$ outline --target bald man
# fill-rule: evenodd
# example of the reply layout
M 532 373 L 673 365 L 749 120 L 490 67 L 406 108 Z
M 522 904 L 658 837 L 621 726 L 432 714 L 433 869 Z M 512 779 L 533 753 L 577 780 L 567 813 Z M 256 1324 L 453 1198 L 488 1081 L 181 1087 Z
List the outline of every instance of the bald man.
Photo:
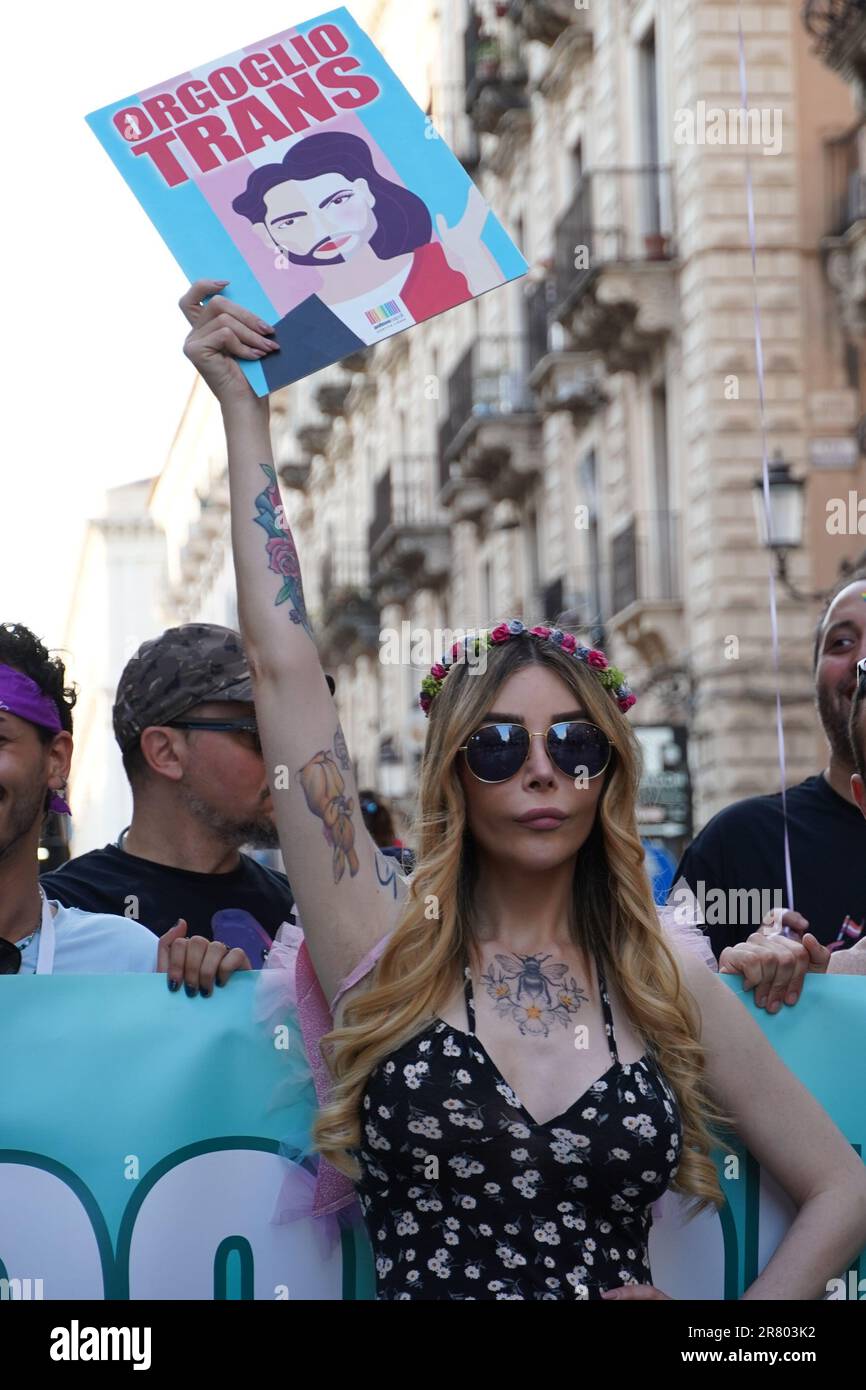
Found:
M 841 938 L 846 947 L 856 940 L 857 927 L 866 917 L 866 822 L 860 812 L 852 785 L 856 765 L 848 729 L 857 684 L 857 663 L 866 656 L 866 571 L 859 571 L 840 582 L 827 601 L 816 628 L 813 660 L 817 710 L 829 747 L 829 760 L 824 770 L 786 791 L 795 911 L 785 914 L 784 923 L 802 934 L 808 930 L 819 944 L 829 945 Z M 727 807 L 710 820 L 685 853 L 678 868 L 669 900 L 674 905 L 686 886 L 702 901 L 699 884 L 703 883 L 706 926 L 716 958 L 726 948 L 747 940 L 763 923 L 751 917 L 760 902 L 787 902 L 781 794 L 749 798 Z M 759 890 L 748 902 L 744 894 L 750 890 Z M 715 888 L 723 893 L 708 897 Z

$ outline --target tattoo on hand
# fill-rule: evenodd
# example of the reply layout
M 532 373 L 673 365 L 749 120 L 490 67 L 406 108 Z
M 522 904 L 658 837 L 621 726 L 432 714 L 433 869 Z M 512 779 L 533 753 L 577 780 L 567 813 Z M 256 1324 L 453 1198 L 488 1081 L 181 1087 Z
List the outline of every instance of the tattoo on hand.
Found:
M 345 783 L 332 753 L 328 750 L 320 750 L 301 769 L 299 775 L 309 810 L 322 820 L 324 837 L 332 850 L 334 882 L 340 882 L 348 865 L 351 877 L 357 874 L 360 866 L 355 844 L 355 829 L 351 819 L 355 801 L 345 795 Z
M 267 550 L 270 570 L 283 579 L 283 586 L 275 599 L 275 607 L 288 602 L 291 622 L 304 627 L 309 636 L 313 635 L 306 611 L 299 563 L 295 544 L 286 522 L 275 470 L 271 464 L 261 464 L 269 485 L 255 500 L 259 515 L 253 520 L 264 529 L 268 537 Z
M 517 1024 L 521 1034 L 542 1034 L 547 1038 L 555 1021 L 566 1027 L 570 1018 L 588 998 L 572 976 L 566 980 L 570 970 L 566 963 L 545 964 L 551 959 L 550 955 L 512 955 L 496 954 L 494 963 L 480 976 L 489 996 L 495 1000 L 495 1012 L 502 1017 L 509 1017 Z
M 396 865 L 377 850 L 374 857 L 378 882 L 384 887 L 391 886 L 394 899 L 396 899 L 398 891 Z

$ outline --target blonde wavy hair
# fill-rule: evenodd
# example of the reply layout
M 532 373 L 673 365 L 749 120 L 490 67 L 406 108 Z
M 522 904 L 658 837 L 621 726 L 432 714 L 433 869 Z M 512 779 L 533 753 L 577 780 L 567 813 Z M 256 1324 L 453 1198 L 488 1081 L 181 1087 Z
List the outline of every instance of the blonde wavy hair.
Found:
M 716 1112 L 705 1087 L 705 1058 L 699 1039 L 699 1015 L 659 921 L 646 873 L 635 812 L 640 766 L 639 744 L 625 717 L 590 669 L 549 642 L 525 635 L 489 649 L 485 669 L 467 662 L 454 664 L 432 706 L 421 768 L 415 836 L 419 854 L 404 912 L 371 977 L 370 987 L 346 1004 L 342 1023 L 321 1041 L 334 1081 L 330 1101 L 319 1111 L 313 1132 L 314 1145 L 329 1161 L 355 1180 L 361 1171 L 349 1151 L 360 1147 L 362 1094 L 375 1067 L 436 1018 L 454 995 L 474 941 L 476 854 L 457 766 L 460 748 L 485 718 L 502 683 L 528 664 L 549 667 L 569 687 L 588 718 L 608 736 L 613 748 L 592 831 L 576 857 L 573 887 L 574 944 L 590 953 L 622 998 L 629 1020 L 642 1036 L 679 1102 L 684 1141 L 673 1189 L 695 1199 L 693 1213 L 724 1201 L 710 1152 L 718 1137 L 711 1131 L 729 1128 L 729 1120 Z

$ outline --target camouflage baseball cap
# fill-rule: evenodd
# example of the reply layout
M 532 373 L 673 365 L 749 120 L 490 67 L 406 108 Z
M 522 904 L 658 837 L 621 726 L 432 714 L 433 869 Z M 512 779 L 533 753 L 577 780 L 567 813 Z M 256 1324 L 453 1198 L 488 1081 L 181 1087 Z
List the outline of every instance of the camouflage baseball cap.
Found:
M 253 687 L 240 634 L 232 629 L 210 624 L 194 623 L 166 630 L 162 635 L 142 644 L 122 671 L 113 708 L 113 724 L 116 739 L 123 753 L 133 746 L 145 727 L 167 724 L 199 703 L 226 701 L 253 702 Z M 325 678 L 332 694 L 335 687 L 331 676 Z

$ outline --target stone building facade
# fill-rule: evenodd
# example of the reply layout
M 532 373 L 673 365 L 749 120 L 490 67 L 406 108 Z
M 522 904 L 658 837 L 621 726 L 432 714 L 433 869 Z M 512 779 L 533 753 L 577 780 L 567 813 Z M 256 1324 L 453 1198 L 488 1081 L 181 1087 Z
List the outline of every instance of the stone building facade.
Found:
M 360 778 L 410 808 L 425 725 L 416 696 L 436 633 L 490 624 L 505 615 L 558 621 L 603 642 L 641 696 L 633 722 L 687 751 L 692 787 L 692 829 L 737 797 L 778 787 L 767 583 L 772 556 L 759 544 L 753 500 L 762 454 L 746 187 L 747 159 L 753 181 L 768 453 L 779 452 L 805 486 L 806 517 L 801 546 L 786 556 L 788 582 L 778 585 L 789 781 L 814 772 L 824 754 L 813 707 L 809 655 L 818 594 L 863 547 L 858 534 L 829 535 L 826 506 L 863 483 L 861 378 L 827 267 L 839 149 L 859 120 L 853 90 L 819 58 L 795 0 L 743 5 L 749 112 L 741 113 L 736 0 L 451 0 L 413 0 L 415 97 L 428 106 L 431 138 L 446 138 L 532 265 L 528 276 L 273 396 L 273 434 L 279 474 L 301 557 L 308 603 Z M 405 12 L 402 0 L 377 0 L 373 32 L 399 71 L 388 37 Z

